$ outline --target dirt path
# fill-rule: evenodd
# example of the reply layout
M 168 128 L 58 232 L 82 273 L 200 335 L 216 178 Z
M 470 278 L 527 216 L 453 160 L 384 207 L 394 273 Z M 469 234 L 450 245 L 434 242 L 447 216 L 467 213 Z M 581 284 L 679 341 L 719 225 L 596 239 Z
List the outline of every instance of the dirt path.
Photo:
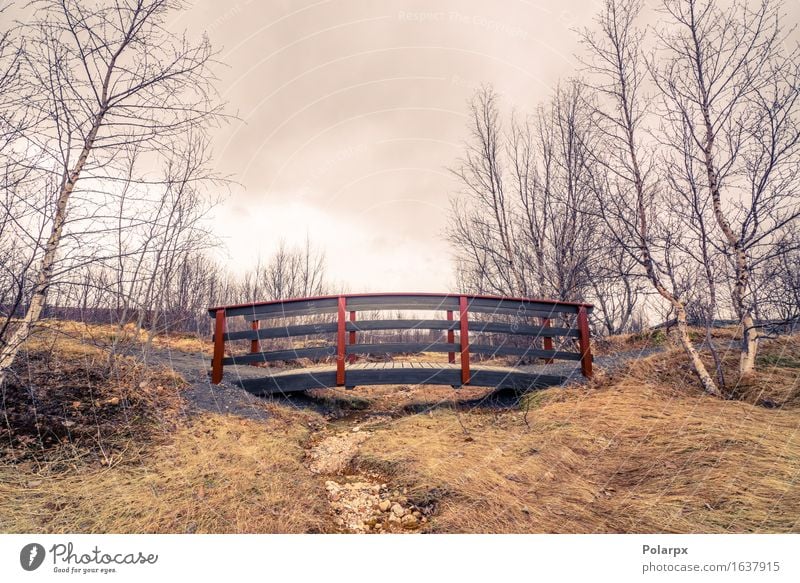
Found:
M 216 413 L 240 415 L 247 418 L 264 420 L 269 417 L 264 407 L 264 400 L 244 390 L 227 380 L 215 386 L 211 383 L 208 373 L 210 360 L 208 355 L 203 353 L 190 353 L 171 350 L 152 350 L 148 355 L 148 362 L 169 368 L 180 374 L 189 385 L 184 395 L 190 406 L 190 411 L 207 411 Z M 255 378 L 264 375 L 262 370 L 244 366 L 225 367 L 228 378 Z

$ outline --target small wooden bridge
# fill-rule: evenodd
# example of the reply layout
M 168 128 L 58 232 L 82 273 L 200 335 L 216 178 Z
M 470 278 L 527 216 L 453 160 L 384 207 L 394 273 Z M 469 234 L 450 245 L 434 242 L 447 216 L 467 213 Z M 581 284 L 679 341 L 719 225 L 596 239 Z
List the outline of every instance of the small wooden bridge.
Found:
M 225 365 L 264 365 L 264 375 L 239 379 L 239 384 L 258 395 L 330 387 L 349 387 L 384 384 L 427 384 L 525 389 L 561 384 L 568 375 L 543 372 L 550 367 L 535 366 L 536 361 L 549 365 L 559 359 L 573 362 L 584 377 L 592 377 L 592 361 L 588 315 L 592 308 L 590 304 L 482 295 L 375 293 L 290 299 L 208 308 L 215 325 L 211 379 L 214 384 L 222 382 Z M 399 311 L 424 312 L 429 319 L 406 319 Z M 375 342 L 389 332 L 406 338 L 391 338 L 389 342 Z M 442 362 L 432 362 L 427 353 L 442 353 Z M 262 340 L 275 345 L 263 351 Z M 312 364 L 297 368 L 300 359 Z M 280 362 L 296 365 L 275 367 Z M 229 324 L 229 318 L 244 318 Z M 261 327 L 262 322 L 272 323 L 269 327 Z

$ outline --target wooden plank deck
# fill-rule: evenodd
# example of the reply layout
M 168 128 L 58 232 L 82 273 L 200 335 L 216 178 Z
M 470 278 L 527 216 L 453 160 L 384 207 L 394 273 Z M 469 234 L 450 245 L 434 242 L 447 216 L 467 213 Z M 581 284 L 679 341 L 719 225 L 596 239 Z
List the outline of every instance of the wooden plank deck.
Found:
M 455 364 L 426 362 L 402 362 L 388 361 L 347 364 L 346 369 L 346 382 L 348 387 L 390 384 L 421 384 L 461 386 L 461 367 Z M 261 369 L 266 374 L 256 377 L 249 374 L 244 378 L 239 378 L 235 383 L 252 393 L 259 395 L 300 391 L 316 388 L 330 388 L 336 386 L 336 366 L 317 366 L 307 368 L 276 371 Z M 549 374 L 539 370 L 491 366 L 472 365 L 469 386 L 507 388 L 522 390 L 542 388 L 562 384 L 571 375 Z M 552 372 L 565 372 L 557 368 Z

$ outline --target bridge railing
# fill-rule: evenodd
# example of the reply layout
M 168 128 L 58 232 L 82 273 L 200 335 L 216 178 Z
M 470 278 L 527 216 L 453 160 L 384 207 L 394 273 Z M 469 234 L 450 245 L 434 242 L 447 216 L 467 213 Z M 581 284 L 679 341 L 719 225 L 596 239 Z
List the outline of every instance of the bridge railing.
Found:
M 221 382 L 225 365 L 267 363 L 305 358 L 315 360 L 336 359 L 336 386 L 347 386 L 347 362 L 353 363 L 357 355 L 432 352 L 448 353 L 448 363 L 460 363 L 462 385 L 469 385 L 471 355 L 510 356 L 544 359 L 548 364 L 558 359 L 580 361 L 581 372 L 586 377 L 592 376 L 592 359 L 588 315 L 592 308 L 590 304 L 481 295 L 431 294 L 393 294 L 355 294 L 291 299 L 209 308 L 209 314 L 215 321 L 211 380 L 215 384 Z M 422 342 L 358 343 L 358 333 L 387 330 L 441 330 L 444 341 Z M 332 342 L 319 346 L 263 351 L 261 341 L 313 335 L 333 338 Z M 446 312 L 445 319 L 358 319 L 358 312 L 382 312 L 399 310 Z M 470 342 L 471 335 L 498 334 L 528 338 L 527 345 L 515 346 L 507 342 L 500 345 Z M 262 327 L 261 323 L 307 316 L 325 316 L 327 321 Z M 244 354 L 225 356 L 226 342 L 250 341 L 250 351 Z M 228 331 L 228 318 L 242 317 L 249 325 L 248 329 Z M 561 338 L 558 348 L 554 347 L 554 338 Z

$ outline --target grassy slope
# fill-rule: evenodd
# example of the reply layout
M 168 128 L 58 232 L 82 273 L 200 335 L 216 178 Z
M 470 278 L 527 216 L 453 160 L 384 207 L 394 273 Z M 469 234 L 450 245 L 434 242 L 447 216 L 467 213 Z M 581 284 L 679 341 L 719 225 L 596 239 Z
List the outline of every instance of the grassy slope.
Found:
M 677 350 L 654 356 L 583 388 L 551 389 L 530 397 L 524 410 L 504 410 L 433 408 L 427 413 L 401 416 L 376 426 L 353 462 L 354 467 L 380 473 L 390 482 L 407 487 L 415 504 L 435 510 L 429 529 L 436 532 L 795 532 L 800 518 L 800 386 L 800 343 L 797 337 L 764 343 L 761 373 L 735 388 L 742 401 L 722 401 L 701 395 Z M 187 416 L 180 402 L 180 384 L 162 382 L 151 403 L 165 411 L 156 417 L 130 416 L 133 431 L 122 432 L 110 446 L 110 461 L 88 445 L 61 444 L 43 456 L 19 456 L 0 465 L 0 532 L 324 532 L 332 529 L 322 478 L 312 475 L 304 465 L 304 447 L 322 416 L 278 402 L 264 404 L 273 414 L 267 423 L 211 414 Z M 93 388 L 107 400 L 119 392 L 124 403 L 138 377 L 132 374 Z M 52 352 L 98 356 L 73 338 L 57 340 Z M 371 402 L 391 403 L 391 387 Z M 773 410 L 752 404 L 765 402 L 783 405 Z M 726 362 L 730 376 L 735 354 Z M 452 391 L 439 389 L 443 399 Z
M 189 415 L 181 395 L 182 386 L 168 370 L 146 370 L 123 358 L 106 378 L 93 372 L 105 362 L 105 353 L 96 347 L 110 331 L 106 327 L 94 326 L 84 329 L 71 324 L 58 324 L 29 342 L 27 362 L 17 368 L 37 398 L 37 427 L 11 422 L 18 431 L 8 432 L 8 422 L 0 426 L 0 461 L 0 532 L 155 532 L 312 532 L 325 530 L 330 521 L 322 483 L 302 466 L 304 443 L 319 415 L 264 405 L 273 412 L 267 423 L 214 414 Z M 186 338 L 158 339 L 176 349 L 186 348 Z M 52 400 L 48 417 L 41 417 L 41 402 Z

